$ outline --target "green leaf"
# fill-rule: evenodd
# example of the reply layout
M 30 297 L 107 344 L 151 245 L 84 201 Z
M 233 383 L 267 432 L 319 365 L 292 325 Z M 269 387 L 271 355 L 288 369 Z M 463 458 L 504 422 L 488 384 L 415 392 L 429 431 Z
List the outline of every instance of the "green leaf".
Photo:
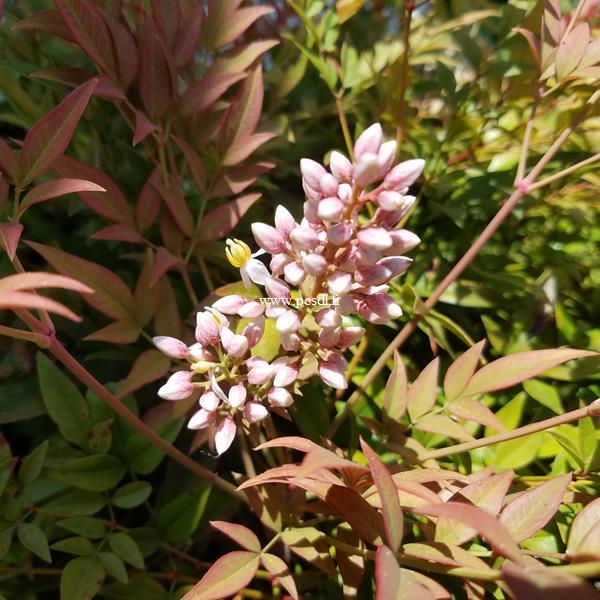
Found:
M 45 406 L 51 418 L 57 425 L 64 438 L 82 448 L 87 447 L 87 435 L 91 424 L 89 407 L 85 399 L 76 387 L 60 370 L 53 362 L 40 352 L 37 356 L 37 369 L 40 387 Z
M 82 556 L 90 556 L 94 554 L 95 548 L 91 541 L 87 537 L 76 536 L 63 539 L 52 544 L 52 549 L 71 554 Z
M 489 460 L 486 457 L 486 464 L 493 466 L 499 470 L 510 469 L 520 469 L 533 462 L 541 445 L 543 440 L 542 436 L 538 433 L 497 444 L 495 454 L 491 452 Z
M 88 443 L 90 452 L 97 454 L 107 454 L 112 445 L 112 435 L 111 428 L 115 418 L 111 418 L 111 419 L 97 423 L 92 426 L 88 436 Z
M 23 546 L 38 556 L 43 560 L 49 563 L 51 559 L 47 538 L 44 532 L 36 525 L 32 523 L 20 523 L 17 527 L 17 533 L 19 541 L 23 544 Z
M 34 481 L 40 475 L 45 459 L 48 446 L 48 441 L 46 440 L 26 457 L 23 460 L 23 462 L 19 471 L 19 481 L 22 486 L 25 486 Z
M 148 482 L 142 481 L 138 481 L 129 483 L 119 488 L 112 497 L 112 504 L 121 508 L 133 508 L 141 504 L 148 499 L 152 491 L 152 487 Z
M 560 396 L 554 387 L 538 379 L 531 379 L 523 383 L 523 386 L 526 393 L 537 401 L 557 414 L 563 414 L 564 410 Z
M 406 371 L 400 355 L 396 350 L 394 353 L 394 365 L 390 376 L 386 384 L 384 395 L 384 405 L 385 411 L 388 417 L 396 421 L 400 420 L 406 410 L 408 395 L 408 387 Z
M 73 533 L 92 539 L 99 539 L 104 537 L 106 533 L 106 525 L 101 519 L 82 516 L 84 517 L 75 517 L 57 521 L 57 525 L 62 528 Z
M 102 494 L 80 490 L 71 489 L 48 503 L 43 507 L 49 510 L 76 515 L 87 516 L 95 514 L 101 510 L 105 505 L 106 501 Z
M 117 457 L 110 455 L 94 455 L 86 457 L 72 460 L 64 464 L 60 468 L 49 470 L 49 474 L 52 478 L 85 490 L 99 492 L 108 490 L 116 486 L 123 477 L 127 468 Z
M 5 526 L 5 521 L 2 524 L 3 529 L 0 533 L 0 559 L 4 558 L 9 551 L 11 547 L 12 543 L 13 535 L 15 528 L 13 527 L 4 528 Z
M 157 518 L 157 526 L 167 540 L 174 543 L 181 542 L 193 534 L 197 527 L 204 513 L 210 492 L 210 486 L 203 486 L 200 490 L 179 495 L 173 500 L 164 506 L 160 511 Z
M 122 560 L 137 568 L 142 569 L 144 568 L 144 560 L 141 552 L 137 544 L 128 534 L 118 532 L 120 533 L 111 533 L 108 538 L 110 547 Z
M 0 424 L 8 423 L 31 419 L 38 416 L 46 413 L 46 409 L 43 403 L 38 384 L 32 379 L 0 385 Z
M 107 574 L 111 576 L 118 581 L 127 584 L 129 580 L 126 568 L 122 560 L 117 555 L 112 552 L 99 552 L 99 558 Z
M 61 600 L 89 600 L 95 596 L 102 586 L 105 576 L 105 572 L 99 559 L 95 557 L 80 557 L 72 560 L 66 565 L 61 576 L 60 591 L 60 596 Z

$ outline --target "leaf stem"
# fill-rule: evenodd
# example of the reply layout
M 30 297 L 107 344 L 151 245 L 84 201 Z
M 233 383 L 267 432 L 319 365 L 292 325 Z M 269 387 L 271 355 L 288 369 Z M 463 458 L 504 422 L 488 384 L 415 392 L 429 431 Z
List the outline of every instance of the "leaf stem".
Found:
M 49 348 L 49 341 L 48 336 L 38 333 L 5 326 L 0 325 L 0 335 L 31 342 L 36 344 L 39 348 Z
M 538 189 L 579 169 L 594 163 L 600 161 L 600 153 L 596 153 L 590 157 L 573 165 L 572 166 L 559 171 L 531 185 L 530 190 Z

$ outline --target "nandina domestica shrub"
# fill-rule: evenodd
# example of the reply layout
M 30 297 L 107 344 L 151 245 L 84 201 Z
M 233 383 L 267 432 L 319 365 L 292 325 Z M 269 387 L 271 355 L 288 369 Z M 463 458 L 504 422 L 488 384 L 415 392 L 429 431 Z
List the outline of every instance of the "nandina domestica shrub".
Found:
M 187 600 L 234 598 L 593 598 L 600 573 L 599 437 L 598 230 L 597 191 L 598 1 L 513 0 L 503 5 L 423 2 L 183 0 L 141 2 L 58 0 L 3 3 L 0 166 L 0 348 L 0 598 L 183 598 Z

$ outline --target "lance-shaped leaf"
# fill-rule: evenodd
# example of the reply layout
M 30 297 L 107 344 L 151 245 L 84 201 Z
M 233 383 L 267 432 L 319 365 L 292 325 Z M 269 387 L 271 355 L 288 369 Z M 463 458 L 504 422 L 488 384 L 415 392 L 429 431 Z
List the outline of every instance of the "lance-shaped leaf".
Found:
M 168 357 L 157 350 L 150 349 L 143 352 L 135 361 L 130 372 L 120 386 L 117 397 L 121 398 L 156 380 L 161 379 L 168 373 L 171 361 Z
M 138 66 L 139 55 L 136 43 L 129 29 L 118 20 L 105 11 L 102 12 L 109 31 L 114 49 L 115 57 L 116 69 L 118 76 L 118 80 L 123 90 L 127 90 L 135 78 Z
M 0 239 L 5 250 L 11 262 L 14 259 L 23 229 L 23 225 L 19 223 L 0 223 Z
M 223 20 L 219 29 L 213 37 L 213 43 L 215 48 L 219 48 L 227 45 L 233 42 L 257 20 L 263 16 L 271 13 L 276 9 L 266 6 L 257 6 L 253 7 L 248 7 L 240 8 Z
M 244 551 L 233 551 L 218 559 L 196 585 L 181 600 L 219 600 L 234 595 L 241 589 L 247 586 L 253 579 L 260 562 L 260 553 Z
M 238 194 L 255 182 L 258 177 L 265 172 L 275 167 L 275 163 L 263 161 L 255 164 L 246 165 L 242 165 L 228 169 L 218 178 L 212 187 L 209 198 L 223 198 Z
M 215 208 L 206 214 L 203 218 L 200 230 L 204 240 L 217 240 L 226 236 L 239 222 L 244 215 L 261 196 L 260 192 L 239 197 Z
M 160 182 L 158 177 L 149 180 L 160 195 L 174 220 L 181 231 L 189 237 L 193 235 L 193 226 L 194 220 L 191 212 L 185 201 L 180 189 L 168 189 Z
M 277 556 L 270 553 L 264 553 L 261 557 L 261 562 L 267 570 L 288 592 L 294 600 L 298 600 L 298 592 L 293 578 L 290 573 L 289 569 L 284 561 Z
M 239 138 L 228 148 L 222 159 L 223 166 L 233 166 L 238 164 L 244 160 L 254 152 L 261 146 L 276 136 L 276 134 L 266 132 L 254 134 L 247 137 Z
M 91 79 L 88 71 L 75 67 L 67 67 L 60 69 L 52 69 L 33 72 L 30 76 L 34 78 L 63 84 L 75 88 Z M 128 99 L 112 78 L 109 75 L 101 74 L 96 77 L 98 83 L 93 93 L 93 96 L 114 100 L 118 100 L 122 101 Z
M 459 418 L 476 422 L 499 431 L 505 431 L 504 425 L 489 408 L 474 398 L 459 398 L 446 405 L 447 410 L 453 415 Z
M 329 545 L 322 532 L 313 527 L 300 527 L 283 531 L 280 536 L 283 543 L 287 545 L 293 552 L 308 562 L 330 575 L 335 574 L 335 568 L 329 552 Z
M 590 38 L 590 29 L 588 23 L 578 23 L 571 31 L 559 44 L 556 55 L 556 74 L 559 79 L 567 77 L 577 66 L 581 61 L 587 48 Z
M 210 75 L 243 72 L 268 50 L 279 44 L 278 40 L 260 40 L 238 47 L 236 46 L 231 52 L 218 56 L 214 64 L 209 71 Z
M 134 146 L 141 142 L 149 135 L 159 130 L 158 126 L 150 122 L 148 118 L 142 111 L 136 110 L 135 113 L 135 129 L 132 144 Z
M 103 328 L 100 329 L 93 333 L 86 336 L 83 341 L 103 341 L 116 344 L 131 344 L 138 340 L 141 330 L 140 324 L 129 318 L 126 319 L 120 319 Z
M 72 255 L 61 250 L 33 242 L 27 243 L 40 254 L 58 271 L 64 275 L 76 277 L 95 292 L 85 296 L 86 301 L 105 315 L 116 319 L 133 320 L 135 315 L 135 305 L 133 297 L 123 280 L 111 271 L 97 264 Z
M 97 79 L 92 79 L 72 92 L 56 107 L 35 124 L 28 132 L 24 141 L 19 159 L 19 182 L 22 187 L 26 185 L 50 167 L 55 160 L 62 155 L 68 146 L 77 125 L 97 85 Z
M 461 396 L 473 396 L 510 387 L 546 371 L 558 365 L 573 359 L 578 358 L 597 355 L 597 353 L 590 351 L 565 348 L 552 349 L 514 353 L 496 360 L 486 365 L 475 373 L 461 394 Z
M 192 6 L 185 17 L 178 34 L 173 48 L 175 63 L 178 68 L 183 66 L 192 60 L 198 46 L 204 15 L 203 7 L 199 5 L 197 6 Z
M 544 527 L 554 515 L 561 503 L 572 477 L 569 473 L 554 478 L 523 493 L 507 505 L 500 516 L 500 521 L 511 533 L 514 538 L 519 542 L 529 538 L 536 532 Z
M 261 545 L 259 540 L 253 532 L 244 526 L 223 521 L 210 521 L 210 525 L 214 528 L 226 535 L 246 550 L 254 552 L 261 552 Z
M 78 179 L 66 178 L 61 178 L 42 183 L 28 192 L 19 208 L 19 215 L 23 214 L 28 207 L 54 198 L 73 193 L 84 192 L 105 192 L 106 190 L 99 185 L 92 182 Z
M 467 385 L 474 373 L 481 357 L 486 341 L 482 340 L 470 348 L 454 361 L 447 371 L 444 380 L 444 391 L 447 401 L 451 401 L 458 397 Z
M 208 75 L 192 84 L 184 93 L 181 97 L 179 105 L 179 109 L 182 116 L 189 116 L 207 109 L 215 102 L 233 85 L 246 77 L 246 73 L 229 73 L 217 75 Z
M 460 425 L 445 415 L 430 414 L 421 418 L 414 426 L 415 428 L 432 433 L 457 439 L 463 441 L 472 441 L 474 438 Z
M 61 598 L 72 600 L 88 600 L 95 596 L 102 586 L 105 576 L 105 572 L 100 560 L 94 556 L 75 558 L 67 563 L 63 570 L 61 578 L 60 589 Z
M 459 503 L 448 503 L 444 504 L 437 504 L 426 507 L 412 509 L 413 513 L 454 519 L 465 523 L 477 531 L 491 546 L 496 552 L 516 562 L 522 562 L 521 552 L 510 532 L 500 521 L 485 511 L 476 507 Z
M 14 180 L 16 178 L 18 169 L 18 160 L 17 156 L 10 146 L 0 137 L 0 171 L 6 174 L 9 178 Z
M 131 243 L 136 243 L 138 244 L 143 243 L 144 239 L 133 226 L 125 223 L 116 223 L 116 224 L 105 227 L 99 230 L 92 235 L 92 239 L 119 241 L 123 241 Z
M 110 33 L 102 14 L 95 3 L 90 0 L 55 0 L 55 4 L 75 40 L 82 49 L 91 59 L 97 65 L 104 71 L 115 78 L 116 72 Z
M 387 544 L 395 552 L 397 552 L 401 544 L 403 533 L 404 519 L 398 496 L 398 490 L 390 473 L 386 466 L 372 449 L 365 441 L 361 439 L 361 446 L 364 453 L 367 458 L 374 482 L 378 490 L 381 502 Z
M 307 453 L 296 476 L 299 477 L 305 477 L 310 475 L 315 471 L 321 469 L 336 469 L 342 471 L 347 470 L 360 475 L 369 472 L 369 468 L 339 456 L 333 452 L 319 446 L 313 446 Z
M 573 521 L 570 528 L 567 546 L 567 553 L 570 557 L 578 554 L 578 551 L 584 540 L 595 526 L 600 522 L 600 498 L 596 498 L 582 509 L 577 515 Z M 597 541 L 598 552 L 600 555 L 600 536 Z
M 399 566 L 393 552 L 386 545 L 382 545 L 377 548 L 375 567 L 375 583 L 376 587 L 375 600 L 397 600 L 400 598 L 399 593 L 401 582 L 401 575 Z
M 429 412 L 435 404 L 439 369 L 439 358 L 436 358 L 428 364 L 410 386 L 408 392 L 407 407 L 410 418 L 413 422 Z
M 384 409 L 388 417 L 396 421 L 400 420 L 406 410 L 408 395 L 408 385 L 406 371 L 400 355 L 397 351 L 394 351 L 394 365 L 390 376 L 386 384 L 384 394 Z
M 159 171 L 155 170 L 150 176 L 142 188 L 137 199 L 135 209 L 135 221 L 140 232 L 144 232 L 154 224 L 158 216 L 160 210 L 161 198 L 158 192 L 151 181 L 156 180 Z

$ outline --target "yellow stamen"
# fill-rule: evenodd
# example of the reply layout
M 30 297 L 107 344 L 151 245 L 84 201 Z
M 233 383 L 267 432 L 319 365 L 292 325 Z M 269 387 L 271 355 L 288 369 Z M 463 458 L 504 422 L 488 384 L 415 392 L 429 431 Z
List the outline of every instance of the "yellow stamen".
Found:
M 227 239 L 225 253 L 228 260 L 235 268 L 243 268 L 251 258 L 251 250 L 249 246 L 241 240 L 235 239 Z

